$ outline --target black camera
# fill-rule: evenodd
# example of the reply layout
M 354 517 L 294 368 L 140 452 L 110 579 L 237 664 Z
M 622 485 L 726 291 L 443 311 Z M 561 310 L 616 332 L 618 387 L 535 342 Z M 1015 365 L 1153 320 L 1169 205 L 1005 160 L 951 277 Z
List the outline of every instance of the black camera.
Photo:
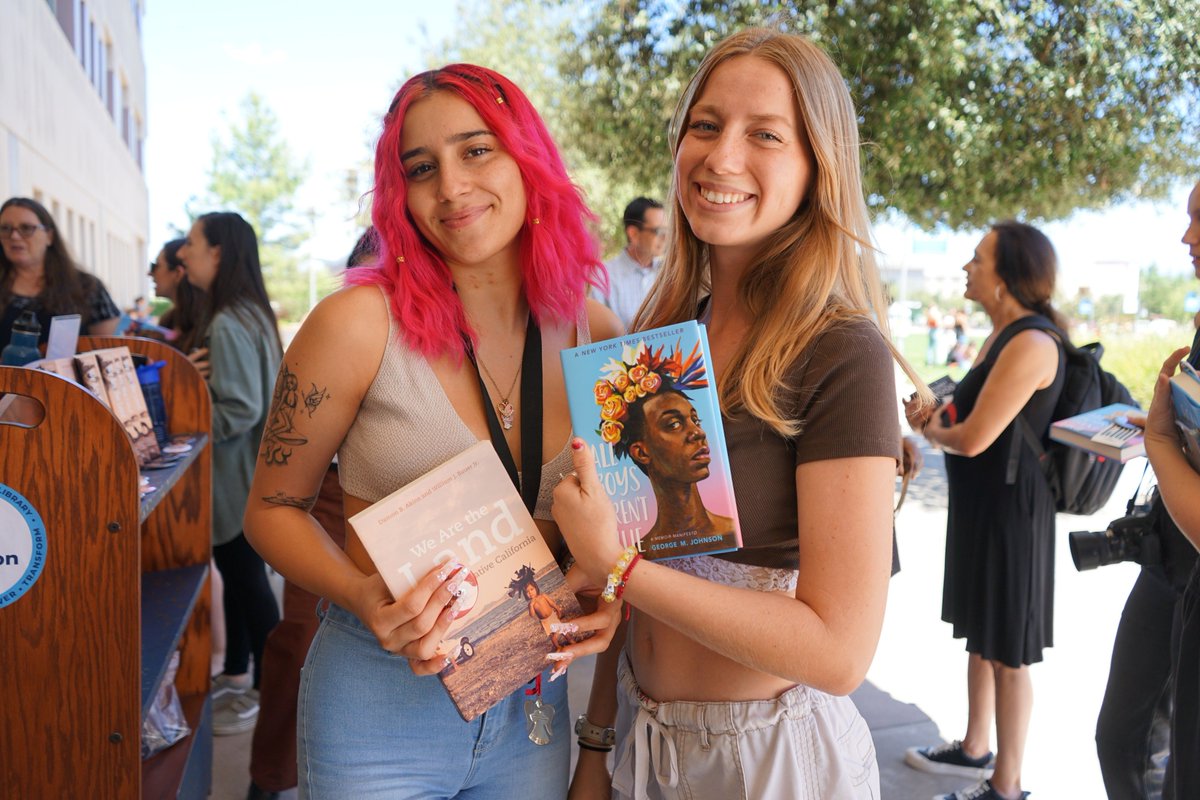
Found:
M 1151 516 L 1144 512 L 1133 513 L 1113 521 L 1104 532 L 1076 531 L 1069 534 L 1070 553 L 1075 566 L 1079 572 L 1115 563 L 1131 561 L 1144 566 L 1162 564 L 1162 545 Z

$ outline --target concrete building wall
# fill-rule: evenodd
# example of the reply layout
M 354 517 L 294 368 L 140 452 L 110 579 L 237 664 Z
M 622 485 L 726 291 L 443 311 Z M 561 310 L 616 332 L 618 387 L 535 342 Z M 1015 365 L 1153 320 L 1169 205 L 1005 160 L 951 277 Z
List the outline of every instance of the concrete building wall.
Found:
M 119 305 L 128 305 L 144 284 L 142 277 L 147 268 L 148 194 L 141 163 L 146 131 L 146 79 L 139 26 L 145 0 L 4 0 L 4 20 L 0 27 L 0 197 L 30 196 L 49 208 L 76 261 L 102 279 Z

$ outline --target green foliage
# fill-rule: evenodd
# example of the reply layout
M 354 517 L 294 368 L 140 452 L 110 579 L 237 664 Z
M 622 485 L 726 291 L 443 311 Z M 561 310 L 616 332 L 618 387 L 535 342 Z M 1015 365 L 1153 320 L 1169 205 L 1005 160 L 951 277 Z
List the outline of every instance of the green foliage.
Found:
M 260 258 L 269 295 L 278 307 L 280 319 L 296 319 L 308 309 L 309 276 L 299 269 L 297 254 L 308 238 L 307 229 L 294 208 L 295 193 L 308 175 L 308 165 L 294 157 L 280 131 L 277 117 L 258 94 L 251 92 L 240 102 L 241 119 L 230 123 L 225 136 L 213 135 L 211 140 L 213 152 L 209 175 L 208 195 L 203 200 L 207 210 L 230 210 L 239 212 L 254 228 L 259 239 Z M 333 277 L 325 274 L 322 283 L 332 288 Z
M 1139 293 L 1140 304 L 1143 310 L 1152 317 L 1160 317 L 1182 322 L 1190 320 L 1193 314 L 1186 311 L 1184 304 L 1188 293 L 1198 289 L 1194 276 L 1187 274 L 1161 274 L 1154 264 L 1141 272 L 1140 278 Z
M 599 218 L 596 230 L 606 254 L 617 250 L 625 244 L 621 215 L 626 204 L 639 194 L 664 199 L 668 177 L 663 173 L 648 183 L 620 168 L 622 163 L 648 157 L 631 148 L 622 152 L 620 163 L 610 164 L 594 161 L 585 140 L 590 134 L 578 135 L 578 126 L 591 109 L 590 99 L 575 87 L 575 80 L 557 67 L 578 23 L 579 7 L 547 0 L 459 0 L 459 18 L 472 20 L 472 25 L 456 30 L 452 38 L 431 49 L 426 59 L 429 68 L 456 62 L 474 63 L 497 70 L 519 86 L 542 116 L 559 147 L 570 174 Z
M 1106 351 L 1101 362 L 1104 369 L 1114 374 L 1127 387 L 1143 409 L 1147 409 L 1152 398 L 1154 385 L 1163 361 L 1173 350 L 1190 342 L 1190 334 L 1181 328 L 1180 333 L 1174 336 L 1148 333 L 1133 335 L 1110 335 L 1100 337 Z
M 557 71 L 572 85 L 561 130 L 600 171 L 644 187 L 664 187 L 671 170 L 666 131 L 675 102 L 706 51 L 726 34 L 751 25 L 767 24 L 807 34 L 827 49 L 843 70 L 860 113 L 869 201 L 876 210 L 896 210 L 923 227 L 972 228 L 997 217 L 1062 218 L 1079 208 L 1098 208 L 1133 197 L 1163 197 L 1174 178 L 1191 170 L 1200 155 L 1200 43 L 1194 17 L 1182 4 L 1159 0 L 980 0 L 971 4 L 950 0 L 789 0 L 614 0 L 591 3 L 579 22 L 569 28 Z

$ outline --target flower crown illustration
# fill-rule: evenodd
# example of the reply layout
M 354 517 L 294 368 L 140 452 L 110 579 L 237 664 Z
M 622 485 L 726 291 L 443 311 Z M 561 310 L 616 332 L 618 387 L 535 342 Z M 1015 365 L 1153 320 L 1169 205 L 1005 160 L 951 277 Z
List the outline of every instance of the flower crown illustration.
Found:
M 611 359 L 600 369 L 603 376 L 594 386 L 595 403 L 600 407 L 600 424 L 596 432 L 603 441 L 612 445 L 617 458 L 628 457 L 630 443 L 624 439 L 625 423 L 631 407 L 663 391 L 704 388 L 708 386 L 704 362 L 697 342 L 685 360 L 677 340 L 673 350 L 664 355 L 664 347 L 653 350 L 641 341 L 635 347 L 625 346 L 620 360 Z

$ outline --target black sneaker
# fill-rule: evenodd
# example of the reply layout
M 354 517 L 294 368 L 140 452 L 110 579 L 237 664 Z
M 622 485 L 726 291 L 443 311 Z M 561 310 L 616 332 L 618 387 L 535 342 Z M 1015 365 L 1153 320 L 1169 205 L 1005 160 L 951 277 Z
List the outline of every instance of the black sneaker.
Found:
M 905 762 L 916 769 L 930 773 L 956 775 L 969 778 L 987 779 L 993 775 L 993 754 L 989 752 L 978 758 L 969 757 L 963 750 L 961 741 L 956 740 L 951 743 L 928 747 L 914 747 L 907 750 L 905 756 Z
M 934 796 L 931 800 L 1006 800 L 1003 796 L 996 792 L 989 780 L 984 780 L 975 785 L 950 794 L 941 794 Z M 1029 791 L 1022 791 L 1018 800 L 1025 800 L 1029 795 Z

